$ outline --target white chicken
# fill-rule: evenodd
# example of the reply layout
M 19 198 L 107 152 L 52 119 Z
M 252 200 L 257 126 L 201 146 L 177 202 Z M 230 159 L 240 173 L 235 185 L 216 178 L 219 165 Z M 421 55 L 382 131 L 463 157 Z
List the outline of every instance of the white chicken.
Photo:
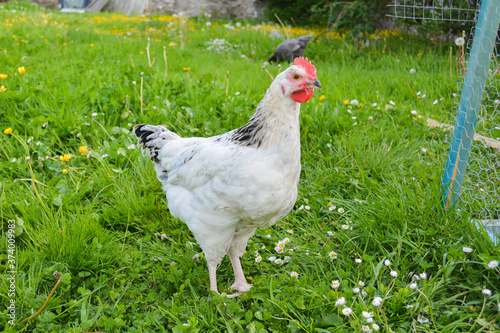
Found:
M 291 66 L 277 76 L 259 104 L 256 111 L 246 125 L 221 135 L 205 138 L 200 137 L 182 138 L 164 127 L 142 124 L 134 127 L 133 132 L 154 164 L 157 176 L 166 194 L 169 210 L 173 216 L 183 221 L 191 231 L 204 253 L 208 264 L 210 288 L 217 293 L 216 268 L 227 253 L 232 265 L 236 281 L 230 288 L 239 292 L 250 291 L 251 285 L 247 283 L 240 260 L 249 239 L 257 229 L 270 227 L 291 211 L 297 198 L 297 186 L 301 169 L 299 121 L 300 104 L 308 101 L 312 96 L 315 88 L 322 88 L 316 76 L 316 68 L 305 58 L 296 58 Z M 233 297 L 239 294 L 228 295 Z

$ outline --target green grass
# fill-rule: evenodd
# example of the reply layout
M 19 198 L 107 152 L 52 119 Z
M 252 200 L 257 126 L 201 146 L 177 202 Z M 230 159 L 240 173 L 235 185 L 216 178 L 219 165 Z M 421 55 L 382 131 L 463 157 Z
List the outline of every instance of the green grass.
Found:
M 208 294 L 208 269 L 198 246 L 185 224 L 171 217 L 151 163 L 136 149 L 126 149 L 136 142 L 129 132 L 138 123 L 164 124 L 183 136 L 211 136 L 245 124 L 272 81 L 261 68 L 277 42 L 269 37 L 269 27 L 225 29 L 219 21 L 208 27 L 205 19 L 183 20 L 175 17 L 128 18 L 107 13 L 78 15 L 47 12 L 26 3 L 9 2 L 0 9 L 0 73 L 9 75 L 0 81 L 0 129 L 13 128 L 12 134 L 0 134 L 0 215 L 2 222 L 0 272 L 8 277 L 8 221 L 15 221 L 16 325 L 8 324 L 9 280 L 0 282 L 0 328 L 9 332 L 360 332 L 366 323 L 361 311 L 370 311 L 381 332 L 495 332 L 499 330 L 500 272 L 486 265 L 500 257 L 500 251 L 468 223 L 467 208 L 445 214 L 440 210 L 440 180 L 448 149 L 445 131 L 425 127 L 425 116 L 449 123 L 457 84 L 457 73 L 449 74 L 449 45 L 432 44 L 415 36 L 397 35 L 370 39 L 368 47 L 353 40 L 321 39 L 309 45 L 306 54 L 316 66 L 323 88 L 301 109 L 302 170 L 298 200 L 293 211 L 271 229 L 258 231 L 249 243 L 242 265 L 255 288 L 237 300 Z M 227 293 L 233 273 L 226 257 L 218 271 L 218 288 Z M 43 312 L 27 324 L 19 323 L 43 306 L 56 281 L 52 275 L 56 270 L 62 274 L 61 284 Z M 222 53 L 206 50 L 209 39 L 221 38 L 238 47 Z M 269 261 L 268 257 L 285 258 L 273 251 L 277 242 L 288 236 L 285 265 Z M 334 303 L 342 296 L 355 312 L 347 318 Z M 426 272 L 428 278 L 417 281 L 418 289 L 410 289 L 413 275 Z M 352 292 L 359 281 L 364 281 L 363 295 Z M 166 75 L 162 47 L 166 46 L 169 71 Z M 372 306 L 373 297 L 385 298 L 381 307 Z M 152 64 L 149 68 L 146 49 L 149 37 Z M 85 145 L 92 154 L 83 157 L 78 148 Z M 363 106 L 344 105 L 344 101 L 355 99 Z M 340 280 L 340 288 L 332 289 L 331 280 Z M 279 69 L 273 64 L 267 68 L 274 76 Z M 69 161 L 60 161 L 58 155 L 71 154 Z M 485 287 L 493 292 L 490 298 L 481 293 Z M 464 254 L 462 246 L 472 247 L 473 253 Z M 264 260 L 255 262 L 256 250 Z M 200 262 L 193 260 L 194 254 L 201 254 Z M 391 269 L 398 273 L 397 279 L 390 276 Z M 329 257 L 331 250 L 337 254 L 336 260 Z M 392 264 L 390 268 L 383 264 L 387 258 Z M 410 113 L 415 109 L 424 119 Z M 298 280 L 289 274 L 298 271 Z

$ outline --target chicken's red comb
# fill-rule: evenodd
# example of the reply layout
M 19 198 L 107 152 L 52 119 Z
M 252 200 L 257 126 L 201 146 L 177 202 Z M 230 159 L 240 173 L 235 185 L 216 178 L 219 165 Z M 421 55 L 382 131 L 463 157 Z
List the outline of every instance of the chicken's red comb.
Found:
M 310 75 L 316 78 L 316 69 L 314 65 L 312 65 L 310 61 L 309 62 L 307 58 L 304 59 L 303 57 L 298 57 L 294 59 L 294 65 L 300 66 L 304 68 L 307 72 Z

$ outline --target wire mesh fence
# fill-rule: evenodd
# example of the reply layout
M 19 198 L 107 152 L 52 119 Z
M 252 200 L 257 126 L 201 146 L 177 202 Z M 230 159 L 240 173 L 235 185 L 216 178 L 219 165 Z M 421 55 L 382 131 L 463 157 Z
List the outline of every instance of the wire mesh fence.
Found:
M 388 16 L 398 19 L 425 20 L 454 21 L 452 22 L 476 22 L 476 17 L 478 9 L 477 2 L 476 0 L 461 1 L 453 0 L 396 0 L 388 5 L 390 14 Z
M 456 204 L 461 210 L 468 211 L 475 222 L 484 225 L 491 239 L 497 242 L 500 235 L 500 66 L 500 34 L 499 30 L 500 18 L 500 1 L 496 0 L 469 1 L 459 0 L 395 0 L 390 6 L 391 18 L 416 21 L 427 20 L 455 22 L 458 26 L 468 22 L 473 24 L 469 39 L 464 46 L 463 55 L 463 68 L 458 85 L 460 93 L 457 97 L 453 111 L 455 118 L 449 153 L 443 176 L 443 205 L 447 209 Z
M 486 81 L 481 103 L 477 112 L 477 121 L 475 129 L 474 143 L 471 147 L 470 155 L 460 198 L 463 205 L 471 212 L 473 217 L 492 227 L 497 225 L 500 230 L 500 104 L 500 42 L 498 38 L 498 24 L 494 31 L 497 36 L 491 53 L 491 61 L 482 65 L 486 75 Z M 469 39 L 466 50 L 467 68 L 471 60 L 471 52 L 473 39 Z M 471 32 L 471 36 L 484 33 L 477 31 L 478 27 L 474 27 Z M 462 75 L 462 79 L 459 84 L 459 89 L 463 90 L 465 75 Z M 457 100 L 455 111 L 459 105 Z M 481 90 L 474 93 L 480 94 Z M 499 229 L 496 234 L 500 234 Z
M 492 240 L 497 241 L 500 230 L 500 100 L 500 88 L 499 49 L 498 32 L 500 21 L 500 3 L 482 0 L 476 23 L 472 29 L 464 57 L 465 70 L 461 72 L 461 80 L 459 80 L 460 99 L 455 103 L 454 112 L 456 116 L 452 141 L 443 177 L 443 186 L 445 190 L 444 204 L 446 208 L 455 203 L 462 209 L 467 210 L 475 221 L 484 225 Z

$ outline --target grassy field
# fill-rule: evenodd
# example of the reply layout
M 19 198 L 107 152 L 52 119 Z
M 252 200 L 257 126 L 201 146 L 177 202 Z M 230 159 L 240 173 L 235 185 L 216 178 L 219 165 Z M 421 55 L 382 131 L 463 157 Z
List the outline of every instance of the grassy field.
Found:
M 440 208 L 440 181 L 451 134 L 424 126 L 425 117 L 449 123 L 458 79 L 456 58 L 458 47 L 383 30 L 364 41 L 332 33 L 309 44 L 305 54 L 315 64 L 323 88 L 301 109 L 302 171 L 297 204 L 291 213 L 269 230 L 259 230 L 249 243 L 242 264 L 254 288 L 239 299 L 224 298 L 233 277 L 227 257 L 217 271 L 222 296 L 209 295 L 207 265 L 188 228 L 170 215 L 150 160 L 141 156 L 129 131 L 137 123 L 163 124 L 183 136 L 213 136 L 245 124 L 272 81 L 261 67 L 279 41 L 268 36 L 280 26 L 243 22 L 219 22 L 210 18 L 188 19 L 173 16 L 129 17 L 107 13 L 77 15 L 46 11 L 25 3 L 9 2 L 0 6 L 0 212 L 2 224 L 0 247 L 0 329 L 10 332 L 376 332 L 498 332 L 500 328 L 500 272 L 494 261 L 500 259 L 500 251 L 468 223 L 468 211 L 443 213 Z M 21 322 L 43 306 L 56 283 L 53 272 L 61 273 L 61 282 L 43 312 L 26 323 Z M 284 254 L 275 253 L 276 242 L 288 238 Z M 294 36 L 320 31 L 290 28 Z M 278 66 L 268 65 L 269 73 L 276 75 Z M 15 318 L 7 316 L 14 303 Z M 450 46 L 454 55 L 450 65 Z

